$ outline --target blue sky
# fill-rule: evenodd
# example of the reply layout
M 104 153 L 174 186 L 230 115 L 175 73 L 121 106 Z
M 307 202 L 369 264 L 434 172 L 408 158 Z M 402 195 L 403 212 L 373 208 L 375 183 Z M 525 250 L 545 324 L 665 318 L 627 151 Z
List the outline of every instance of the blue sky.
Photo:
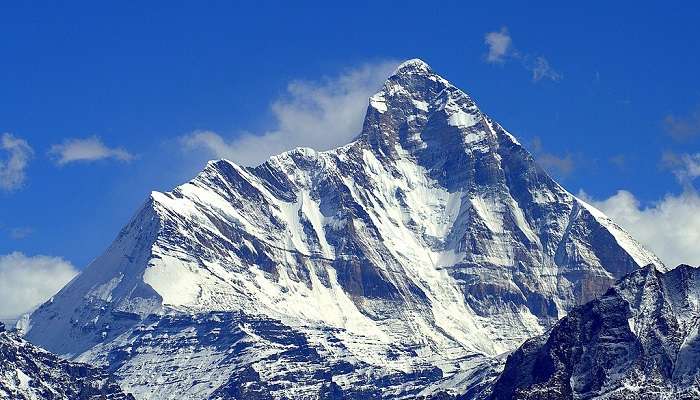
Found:
M 151 190 L 166 190 L 193 177 L 209 158 L 223 155 L 256 160 L 277 146 L 312 145 L 326 147 L 358 130 L 367 96 L 397 61 L 418 57 L 470 95 L 486 111 L 520 139 L 570 191 L 587 197 L 660 254 L 680 254 L 678 260 L 700 265 L 700 253 L 686 249 L 700 230 L 700 205 L 693 184 L 700 171 L 700 45 L 700 7 L 691 3 L 659 6 L 595 3 L 579 8 L 552 6 L 537 8 L 519 2 L 476 5 L 463 2 L 347 2 L 345 6 L 329 6 L 327 2 L 290 6 L 284 3 L 170 2 L 70 2 L 5 2 L 0 8 L 0 134 L 4 134 L 0 155 L 0 266 L 41 259 L 48 272 L 57 261 L 63 269 L 80 269 L 106 248 Z M 324 132 L 337 126 L 342 135 L 324 139 Z

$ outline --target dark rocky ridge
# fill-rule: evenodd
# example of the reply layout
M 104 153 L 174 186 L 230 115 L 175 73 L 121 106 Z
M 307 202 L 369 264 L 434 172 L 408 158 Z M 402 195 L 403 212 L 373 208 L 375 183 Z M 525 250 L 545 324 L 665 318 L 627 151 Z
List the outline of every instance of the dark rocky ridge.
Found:
M 700 397 L 700 336 L 698 330 L 700 323 L 700 269 L 684 265 L 662 274 L 651 266 L 635 271 L 622 279 L 602 297 L 575 309 L 555 325 L 547 334 L 530 339 L 508 357 L 505 368 L 493 386 L 491 400 L 529 399 L 679 399 L 696 399 Z
M 101 368 L 96 368 L 85 364 L 66 361 L 21 339 L 17 333 L 5 331 L 4 325 L 0 322 L 0 398 L 18 400 L 44 399 L 51 400 L 134 400 L 134 397 L 123 392 L 114 378 Z

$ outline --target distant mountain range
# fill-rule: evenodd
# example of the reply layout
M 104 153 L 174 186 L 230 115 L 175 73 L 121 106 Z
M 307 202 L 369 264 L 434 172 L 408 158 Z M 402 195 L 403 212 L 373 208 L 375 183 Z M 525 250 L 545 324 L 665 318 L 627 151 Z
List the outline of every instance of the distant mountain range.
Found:
M 610 292 L 596 301 L 617 279 L 632 273 L 622 284 L 643 276 L 671 277 L 687 267 L 664 274 L 666 266 L 605 215 L 568 192 L 544 172 L 516 138 L 478 108 L 472 99 L 418 59 L 403 62 L 369 101 L 362 131 L 352 143 L 323 153 L 302 147 L 279 155 L 252 169 L 226 160 L 212 161 L 195 179 L 167 193 L 154 192 L 103 255 L 28 319 L 25 338 L 55 353 L 106 368 L 137 399 L 352 399 L 454 396 L 508 398 L 514 394 L 539 398 L 536 385 L 557 387 L 561 395 L 599 394 L 628 378 L 615 376 L 567 378 L 578 367 L 594 374 L 621 366 L 587 354 L 589 337 L 579 333 L 583 312 L 612 300 Z M 584 346 L 588 365 L 566 354 L 551 355 L 549 369 L 534 368 L 551 346 Z M 641 327 L 615 330 L 621 345 L 633 350 L 634 336 L 648 331 Z M 658 381 L 675 386 L 679 382 L 666 366 Z M 566 344 L 543 335 L 573 330 Z M 638 373 L 651 379 L 653 368 L 640 368 Z M 690 318 L 690 308 L 677 311 L 678 318 Z M 509 357 L 502 375 L 506 355 L 534 336 Z M 607 319 L 607 309 L 589 312 Z M 632 298 L 620 298 L 618 312 Z M 569 382 L 576 386 L 568 393 L 563 389 Z

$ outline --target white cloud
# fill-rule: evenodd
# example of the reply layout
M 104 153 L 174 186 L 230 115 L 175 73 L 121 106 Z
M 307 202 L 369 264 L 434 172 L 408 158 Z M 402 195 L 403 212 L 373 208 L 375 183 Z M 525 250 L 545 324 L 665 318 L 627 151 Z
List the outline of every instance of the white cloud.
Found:
M 484 35 L 484 42 L 488 47 L 488 53 L 485 60 L 490 63 L 500 63 L 504 62 L 506 57 L 511 49 L 512 40 L 506 27 L 502 27 L 500 31 L 489 32 Z
M 64 140 L 62 144 L 56 144 L 52 145 L 49 153 L 56 157 L 56 161 L 60 166 L 71 162 L 82 161 L 87 162 L 110 158 L 127 162 L 135 157 L 123 148 L 108 148 L 97 135 L 82 139 L 73 138 Z
M 396 66 L 398 62 L 387 61 L 364 65 L 332 78 L 325 78 L 318 81 L 294 81 L 288 85 L 286 95 L 272 103 L 271 107 L 275 120 L 275 129 L 260 133 L 244 133 L 232 139 L 226 139 L 217 133 L 209 131 L 197 131 L 180 138 L 186 150 L 203 149 L 213 156 L 219 158 L 226 158 L 243 165 L 255 165 L 278 153 L 298 147 L 309 147 L 319 150 L 326 150 L 348 143 L 360 132 L 369 97 L 377 91 Z
M 59 257 L 55 257 L 39 255 L 35 256 L 27 256 L 19 252 L 14 252 L 6 255 L 0 255 L 0 319 L 12 319 L 30 311 L 51 297 L 76 275 L 77 271 L 71 263 Z
M 29 161 L 33 155 L 33 150 L 25 140 L 16 137 L 9 133 L 3 133 L 0 139 L 0 153 L 7 153 L 0 160 L 0 189 L 10 191 L 19 188 L 25 180 L 26 176 L 25 171 Z
M 583 192 L 579 192 L 579 197 L 590 203 L 608 215 L 634 237 L 648 248 L 654 252 L 671 268 L 682 263 L 696 266 L 700 264 L 700 201 L 700 197 L 696 191 L 688 190 L 679 195 L 668 194 L 662 199 L 646 207 L 642 206 L 637 198 L 630 191 L 620 190 L 614 195 L 607 199 L 598 201 L 592 199 Z
M 562 79 L 562 74 L 558 72 L 551 66 L 546 58 L 542 56 L 536 56 L 516 49 L 507 27 L 502 27 L 500 31 L 487 32 L 484 37 L 484 42 L 488 48 L 488 52 L 486 56 L 486 62 L 493 64 L 500 64 L 504 63 L 509 59 L 517 60 L 524 68 L 532 73 L 532 78 L 533 82 L 537 82 L 543 79 L 548 79 L 556 82 Z

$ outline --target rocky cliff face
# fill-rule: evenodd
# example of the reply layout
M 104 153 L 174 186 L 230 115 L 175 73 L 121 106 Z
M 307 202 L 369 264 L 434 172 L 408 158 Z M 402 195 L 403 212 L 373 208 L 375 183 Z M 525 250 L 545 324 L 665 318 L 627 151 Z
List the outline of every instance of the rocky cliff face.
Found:
M 25 400 L 43 399 L 50 400 L 93 400 L 102 399 L 125 400 L 134 400 L 133 396 L 124 393 L 114 379 L 103 370 L 83 364 L 66 361 L 23 340 L 16 333 L 4 331 L 4 326 L 0 322 L 0 399 Z
M 543 171 L 518 141 L 477 107 L 471 98 L 419 60 L 404 62 L 370 100 L 362 132 L 353 143 L 327 152 L 300 148 L 274 157 L 258 167 L 246 168 L 225 160 L 212 162 L 193 180 L 167 193 L 154 193 L 108 249 L 60 293 L 33 313 L 26 337 L 52 351 L 109 366 L 136 395 L 145 398 L 175 398 L 185 393 L 192 398 L 253 391 L 264 397 L 322 397 L 334 392 L 365 396 L 408 397 L 448 388 L 457 392 L 495 375 L 499 366 L 496 356 L 539 334 L 574 307 L 604 292 L 616 279 L 650 262 L 663 270 L 661 262 L 605 216 L 569 193 Z
M 529 340 L 508 358 L 504 371 L 494 385 L 491 399 L 698 399 L 700 393 L 700 269 L 682 265 L 664 274 L 650 266 L 634 272 L 623 279 L 600 298 L 575 309 L 552 328 L 547 334 Z

